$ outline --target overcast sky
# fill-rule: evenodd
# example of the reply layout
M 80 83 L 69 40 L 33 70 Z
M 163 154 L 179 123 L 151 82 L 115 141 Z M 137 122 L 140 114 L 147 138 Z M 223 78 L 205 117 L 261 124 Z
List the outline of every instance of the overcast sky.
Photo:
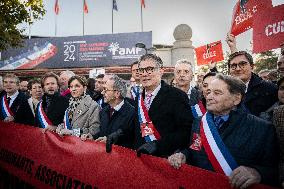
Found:
M 143 11 L 144 31 L 153 31 L 153 44 L 164 44 L 171 45 L 174 41 L 173 32 L 175 27 L 180 24 L 187 24 L 192 28 L 193 32 L 192 42 L 195 47 L 219 40 L 224 42 L 226 34 L 230 27 L 232 14 L 232 10 L 237 0 L 145 0 L 146 7 Z M 111 33 L 112 4 L 112 0 L 86 0 L 88 5 L 89 13 L 85 15 L 85 35 L 89 35 L 106 34 Z M 78 36 L 82 35 L 82 14 L 83 0 L 59 0 L 60 11 L 57 17 L 58 27 L 57 36 Z M 118 12 L 114 11 L 114 33 L 118 33 L 137 32 L 141 31 L 140 12 L 140 0 L 117 0 Z M 54 4 L 55 0 L 44 0 L 46 14 L 42 20 L 34 23 L 31 29 L 31 34 L 39 36 L 55 36 L 55 21 Z M 250 42 L 252 39 L 252 30 L 238 36 L 237 40 L 239 49 L 251 49 Z M 284 0 L 272 0 L 274 6 L 284 4 Z M 225 51 L 228 45 L 223 45 Z

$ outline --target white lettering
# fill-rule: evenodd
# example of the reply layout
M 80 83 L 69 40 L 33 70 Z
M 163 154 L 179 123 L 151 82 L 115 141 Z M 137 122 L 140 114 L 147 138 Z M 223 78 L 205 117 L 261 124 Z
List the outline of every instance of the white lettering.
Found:
M 203 55 L 203 59 L 208 59 L 209 58 L 216 57 L 216 51 L 212 51 L 214 52 L 204 53 Z
M 267 25 L 265 28 L 265 32 L 266 36 L 269 36 L 278 34 L 279 32 L 282 33 L 284 32 L 284 21 L 279 22 L 281 21 L 271 24 Z

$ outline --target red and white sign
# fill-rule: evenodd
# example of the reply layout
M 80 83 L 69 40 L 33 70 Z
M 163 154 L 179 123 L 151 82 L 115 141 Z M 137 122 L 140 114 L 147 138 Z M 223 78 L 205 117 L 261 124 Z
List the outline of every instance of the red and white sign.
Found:
M 272 8 L 272 1 L 270 0 L 251 0 L 243 1 L 243 3 L 240 3 L 240 0 L 238 0 L 233 10 L 231 32 L 234 36 L 236 36 L 248 30 L 252 27 L 253 21 L 255 14 L 263 10 L 267 9 Z
M 210 63 L 211 61 L 216 62 L 224 60 L 222 46 L 222 44 L 220 40 L 216 42 L 215 42 L 196 48 L 195 49 L 197 61 L 197 65 L 204 65 Z
M 281 45 L 284 41 L 284 4 L 272 8 L 267 11 L 260 12 L 260 13 L 256 15 L 253 24 L 253 53 L 258 53 L 277 48 L 280 48 L 280 43 Z

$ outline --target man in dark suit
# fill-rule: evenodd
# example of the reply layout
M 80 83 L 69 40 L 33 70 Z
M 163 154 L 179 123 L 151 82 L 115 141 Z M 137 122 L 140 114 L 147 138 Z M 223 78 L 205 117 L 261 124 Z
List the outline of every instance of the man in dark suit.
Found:
M 168 156 L 176 150 L 185 146 L 190 135 L 191 126 L 193 117 L 191 112 L 187 95 L 182 91 L 167 84 L 161 80 L 163 73 L 163 62 L 158 56 L 151 54 L 145 54 L 139 60 L 139 66 L 140 80 L 144 90 L 140 96 L 136 98 L 137 104 L 136 109 L 138 113 L 139 126 L 135 126 L 135 139 L 134 148 L 137 149 L 137 156 L 141 155 L 141 153 L 150 154 L 162 157 Z
M 62 123 L 63 123 L 64 115 L 65 111 L 69 105 L 68 99 L 67 98 L 60 95 L 58 91 L 59 91 L 59 87 L 58 82 L 59 80 L 57 75 L 51 72 L 50 73 L 46 73 L 41 80 L 41 84 L 44 91 L 44 94 L 42 98 L 42 102 L 40 102 L 37 108 L 36 113 L 36 126 L 43 128 L 44 128 L 45 132 L 46 130 L 55 131 L 58 125 Z M 45 114 L 48 120 L 44 120 L 44 114 Z
M 106 151 L 109 152 L 111 151 L 111 145 L 116 144 L 121 145 L 125 147 L 132 147 L 133 135 L 133 129 L 135 126 L 135 119 L 134 119 L 136 115 L 134 107 L 127 101 L 126 102 L 125 98 L 127 91 L 125 83 L 116 75 L 111 75 L 106 82 L 103 88 L 102 95 L 103 93 L 104 100 L 107 105 L 101 110 L 100 115 L 100 132 L 93 136 L 90 136 L 90 134 L 82 136 L 83 141 L 87 138 L 92 139 L 93 137 L 97 141 L 106 143 Z
M 230 48 L 232 53 L 229 57 L 228 63 L 229 73 L 232 76 L 242 80 L 246 85 L 246 93 L 243 102 L 249 113 L 250 113 L 259 117 L 260 113 L 265 111 L 273 105 L 277 100 L 277 86 L 270 82 L 263 80 L 253 72 L 254 65 L 253 58 L 250 54 L 245 51 L 238 51 L 236 47 L 236 42 L 235 37 L 231 34 L 227 34 L 227 42 Z
M 223 174 L 228 176 L 233 189 L 234 188 L 246 188 L 255 183 L 261 183 L 275 185 L 277 184 L 278 147 L 275 130 L 273 126 L 267 122 L 257 117 L 247 113 L 238 107 L 245 93 L 245 84 L 240 80 L 230 76 L 216 75 L 208 86 L 206 100 L 207 113 L 201 118 L 195 119 L 192 130 L 191 139 L 187 149 L 173 155 L 168 158 L 170 164 L 178 169 L 183 163 L 187 162 L 191 165 Z
M 34 120 L 32 111 L 30 110 L 27 98 L 24 93 L 18 91 L 19 87 L 19 79 L 16 75 L 12 74 L 8 74 L 3 77 L 3 83 L 4 91 L 5 91 L 1 97 L 1 101 L 0 106 L 1 104 L 0 115 L 0 119 L 5 121 L 6 122 L 13 122 L 25 124 L 30 125 L 34 125 Z
M 193 74 L 191 62 L 185 59 L 184 59 L 177 61 L 174 72 L 176 84 L 176 87 L 187 93 L 189 100 L 189 105 L 192 106 L 198 103 L 201 99 L 201 95 L 200 93 L 195 87 L 191 86 L 191 82 L 193 77 Z

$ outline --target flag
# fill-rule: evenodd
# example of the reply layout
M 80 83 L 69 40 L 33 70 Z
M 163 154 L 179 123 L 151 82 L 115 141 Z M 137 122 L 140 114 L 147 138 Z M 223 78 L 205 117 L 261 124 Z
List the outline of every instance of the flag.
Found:
M 222 44 L 220 40 L 206 45 L 201 46 L 197 48 L 195 48 L 196 55 L 197 61 L 197 65 L 203 65 L 207 64 L 212 61 L 215 62 L 221 61 L 224 60 L 222 46 Z
M 113 0 L 113 10 L 119 11 L 118 10 L 117 4 L 116 0 Z
M 83 10 L 85 14 L 86 13 L 87 15 L 88 11 L 88 6 L 86 0 L 84 0 Z
M 145 8 L 145 0 L 140 0 L 141 2 L 141 6 Z
M 257 53 L 281 47 L 280 46 L 282 42 L 283 44 L 284 40 L 284 4 L 283 4 L 261 12 L 256 15 L 253 22 L 253 53 Z
M 55 14 L 58 15 L 59 13 L 59 5 L 58 0 L 55 0 L 55 4 L 54 9 Z
M 252 26 L 254 16 L 256 13 L 269 8 L 272 8 L 272 1 L 270 0 L 238 0 L 238 1 L 234 7 L 233 11 L 231 27 L 231 33 L 236 36 L 250 29 Z

